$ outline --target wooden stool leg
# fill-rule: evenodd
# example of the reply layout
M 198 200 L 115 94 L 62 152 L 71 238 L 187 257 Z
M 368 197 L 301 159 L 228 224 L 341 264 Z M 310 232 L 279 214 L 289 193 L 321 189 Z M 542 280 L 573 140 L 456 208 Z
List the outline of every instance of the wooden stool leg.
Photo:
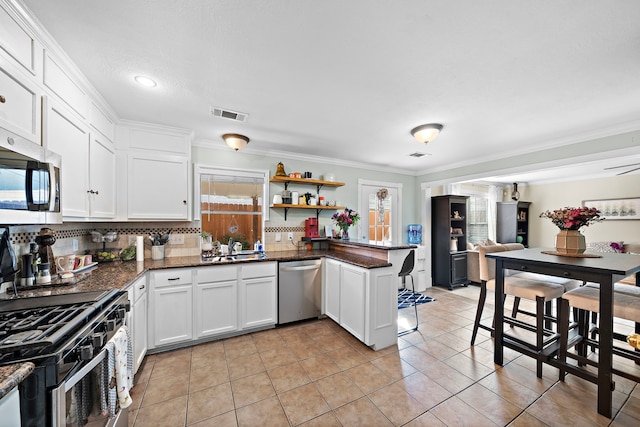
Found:
M 543 297 L 536 297 L 536 349 L 538 353 L 542 353 L 544 338 L 544 334 L 545 316 L 544 316 L 546 304 Z M 538 358 L 536 360 L 536 373 L 538 378 L 542 378 L 542 360 L 540 360 L 540 354 L 538 354 Z
M 477 310 L 473 330 L 471 340 L 471 345 L 474 345 L 480 323 L 485 302 L 486 298 L 487 291 L 486 286 L 486 282 L 482 280 L 480 294 L 478 302 Z
M 568 301 L 561 298 L 558 310 L 558 326 L 560 337 L 560 345 L 558 353 L 558 358 L 561 363 L 566 363 L 566 359 L 568 340 L 569 318 L 569 305 Z M 559 370 L 559 381 L 565 381 L 566 371 L 561 368 Z

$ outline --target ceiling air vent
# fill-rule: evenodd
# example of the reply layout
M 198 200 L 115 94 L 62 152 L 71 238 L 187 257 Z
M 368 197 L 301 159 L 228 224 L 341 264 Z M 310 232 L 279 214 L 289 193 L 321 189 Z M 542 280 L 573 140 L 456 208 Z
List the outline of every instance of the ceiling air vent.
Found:
M 418 158 L 426 156 L 431 154 L 425 153 L 415 152 L 409 155 L 412 157 L 414 157 Z
M 241 122 L 245 122 L 248 118 L 248 114 L 246 113 L 237 112 L 225 109 L 218 107 L 210 107 L 211 114 L 216 117 L 219 117 L 228 119 Z

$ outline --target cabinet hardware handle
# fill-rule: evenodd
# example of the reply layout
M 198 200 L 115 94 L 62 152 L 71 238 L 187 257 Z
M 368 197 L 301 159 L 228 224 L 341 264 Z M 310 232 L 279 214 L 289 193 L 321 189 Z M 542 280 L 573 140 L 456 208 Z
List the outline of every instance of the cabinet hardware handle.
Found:
M 187 202 L 186 200 L 185 200 L 183 200 L 183 204 L 185 204 L 186 206 Z
M 93 194 L 93 190 L 87 190 L 87 193 Z
M 6 102 L 6 98 L 4 96 L 0 95 L 0 103 L 4 103 Z
M 145 288 L 145 285 L 141 285 L 139 288 L 139 290 L 141 290 Z
M 172 281 L 179 280 L 179 277 L 175 277 L 177 278 L 168 278 L 169 281 Z
M 97 195 L 99 195 L 99 191 L 97 191 L 93 192 Z
M 13 145 L 15 144 L 15 140 L 11 137 L 7 137 L 7 141 L 9 145 Z
M 570 272 L 564 272 L 563 275 L 565 277 L 569 277 L 571 276 Z

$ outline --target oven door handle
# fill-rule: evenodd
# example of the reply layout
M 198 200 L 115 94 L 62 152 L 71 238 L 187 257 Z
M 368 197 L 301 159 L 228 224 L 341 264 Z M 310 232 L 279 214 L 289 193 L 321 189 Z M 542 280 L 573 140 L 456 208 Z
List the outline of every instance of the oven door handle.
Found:
M 105 348 L 93 358 L 84 366 L 77 372 L 69 378 L 64 381 L 64 392 L 66 393 L 100 363 L 104 360 L 107 354 L 106 348 Z

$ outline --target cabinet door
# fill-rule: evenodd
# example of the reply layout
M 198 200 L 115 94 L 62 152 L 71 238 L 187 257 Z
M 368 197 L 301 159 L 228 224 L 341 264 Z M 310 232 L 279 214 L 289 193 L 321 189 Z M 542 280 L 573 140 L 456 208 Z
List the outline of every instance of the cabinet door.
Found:
M 464 253 L 451 254 L 451 284 L 459 284 L 461 283 L 466 284 L 467 280 L 467 256 L 466 252 Z
M 240 294 L 241 302 L 241 328 L 244 329 L 267 325 L 275 325 L 277 321 L 276 286 L 276 280 L 275 276 L 261 278 L 243 279 L 241 283 L 241 290 Z
M 40 95 L 36 85 L 16 71 L 0 56 L 0 94 L 3 98 L 3 102 L 0 102 L 0 127 L 5 128 L 36 144 L 41 145 L 40 132 Z
M 134 373 L 137 372 L 146 354 L 148 346 L 148 336 L 147 325 L 148 317 L 147 294 L 145 291 L 137 300 L 133 306 L 133 339 L 134 361 Z
M 95 218 L 115 218 L 115 172 L 116 164 L 115 160 L 116 156 L 115 150 L 111 143 L 95 132 L 92 134 L 89 152 L 90 190 L 91 207 L 91 216 Z
M 363 342 L 365 338 L 365 322 L 366 290 L 366 274 L 362 269 L 342 264 L 340 271 L 340 325 Z
M 193 318 L 192 314 L 193 300 L 193 293 L 191 284 L 182 286 L 167 287 L 154 290 L 153 313 L 154 345 L 158 346 L 189 341 L 193 338 Z
M 324 290 L 324 314 L 340 324 L 340 269 L 341 265 L 339 262 L 329 259 L 325 259 Z
M 231 280 L 229 281 L 207 283 L 199 283 L 196 288 L 195 308 L 196 316 L 196 338 L 204 337 L 234 331 L 238 329 L 237 300 L 237 280 Z
M 50 150 L 60 154 L 62 158 L 61 183 L 62 211 L 63 216 L 86 217 L 90 216 L 89 205 L 89 175 L 88 170 L 89 148 L 89 132 L 85 125 L 68 110 L 51 100 L 45 99 L 44 127 L 43 132 L 45 146 Z
M 129 153 L 128 160 L 128 193 L 127 202 L 129 219 L 165 219 L 188 220 L 188 188 L 189 162 L 187 158 L 175 156 L 153 156 L 147 153 L 141 154 Z

